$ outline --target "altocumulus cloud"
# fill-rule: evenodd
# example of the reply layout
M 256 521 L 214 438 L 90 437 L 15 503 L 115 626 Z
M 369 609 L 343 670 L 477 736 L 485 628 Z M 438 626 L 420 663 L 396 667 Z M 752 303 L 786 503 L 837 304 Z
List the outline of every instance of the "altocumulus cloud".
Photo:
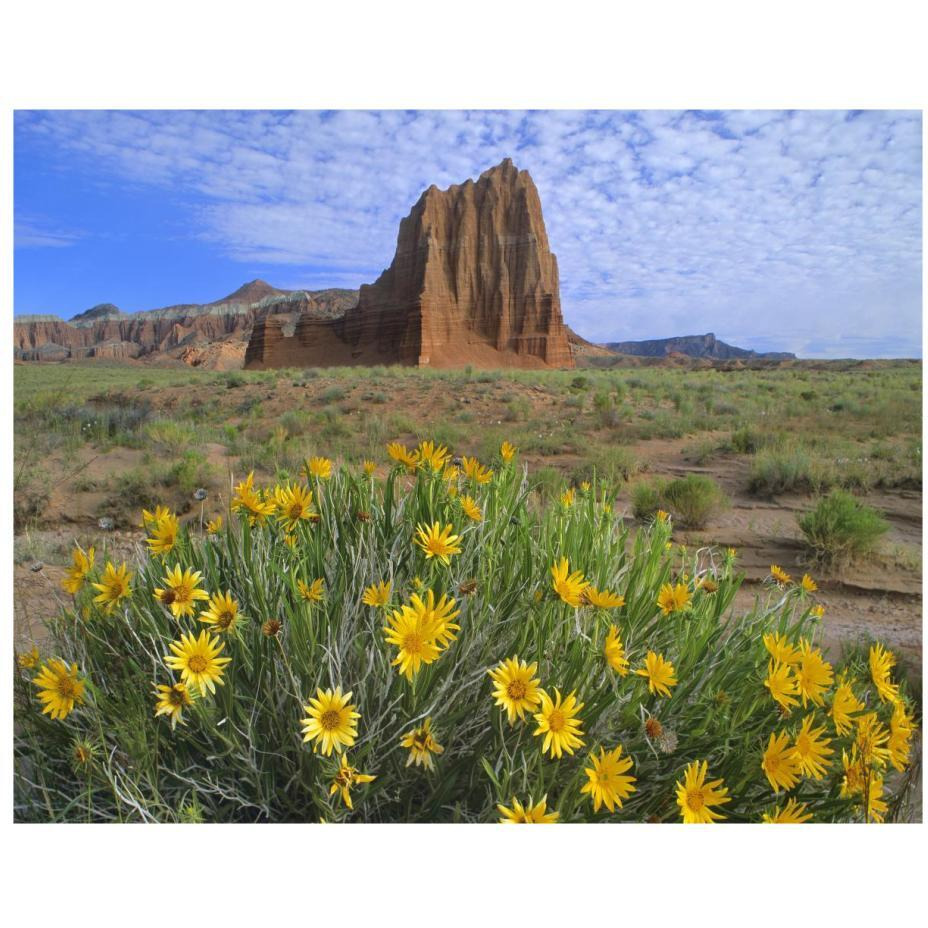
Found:
M 592 340 L 658 337 L 709 331 L 750 348 L 794 350 L 807 356 L 921 354 L 921 117 L 919 113 L 878 111 L 644 112 L 541 111 L 103 112 L 20 112 L 15 136 L 123 181 L 184 191 L 192 234 L 240 262 L 279 265 L 281 286 L 353 286 L 373 280 L 392 256 L 398 222 L 427 185 L 446 186 L 474 176 L 507 156 L 530 171 L 540 191 L 552 247 L 559 259 L 565 317 L 573 327 Z M 67 236 L 32 231 L 32 245 L 67 245 Z

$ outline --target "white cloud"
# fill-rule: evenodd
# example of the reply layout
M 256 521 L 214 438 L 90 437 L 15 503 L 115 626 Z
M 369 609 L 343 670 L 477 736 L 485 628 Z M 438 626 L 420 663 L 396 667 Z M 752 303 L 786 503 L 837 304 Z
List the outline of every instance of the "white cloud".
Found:
M 281 275 L 322 285 L 327 267 L 332 284 L 350 285 L 374 279 L 392 258 L 398 223 L 428 184 L 446 186 L 475 176 L 507 155 L 532 173 L 541 194 L 552 249 L 558 254 L 565 317 L 581 334 L 598 341 L 715 331 L 722 338 L 761 339 L 770 346 L 840 340 L 849 333 L 876 339 L 885 333 L 913 346 L 921 342 L 921 116 L 910 112 L 694 112 L 343 112 L 332 113 L 182 112 L 49 112 L 18 114 L 17 137 L 57 147 L 64 157 L 86 161 L 122 179 L 184 191 L 191 202 L 194 232 L 235 260 L 281 265 Z

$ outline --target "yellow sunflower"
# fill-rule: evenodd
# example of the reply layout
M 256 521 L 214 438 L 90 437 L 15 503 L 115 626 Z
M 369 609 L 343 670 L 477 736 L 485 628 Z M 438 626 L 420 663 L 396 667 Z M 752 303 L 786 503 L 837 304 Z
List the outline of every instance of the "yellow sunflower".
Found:
M 224 646 L 218 637 L 213 637 L 204 629 L 196 639 L 192 634 L 183 633 L 179 641 L 172 642 L 169 646 L 173 654 L 165 656 L 164 660 L 170 668 L 181 672 L 181 680 L 190 687 L 198 687 L 202 696 L 206 696 L 207 692 L 215 693 L 215 684 L 225 685 L 222 677 L 225 665 L 230 662 L 231 658 L 219 656 Z
M 192 705 L 192 699 L 187 687 L 184 683 L 177 683 L 173 685 L 156 685 L 155 693 L 157 698 L 154 716 L 169 715 L 172 730 L 178 722 L 183 723 L 182 715 L 183 709 Z
M 215 631 L 222 633 L 234 631 L 240 619 L 238 602 L 232 597 L 231 590 L 224 594 L 220 593 L 215 594 L 209 598 L 208 608 L 199 614 L 199 621 L 211 625 Z
M 569 563 L 566 557 L 551 567 L 552 583 L 553 590 L 560 597 L 562 601 L 575 608 L 581 606 L 581 595 L 589 584 L 580 571 L 569 572 Z
M 164 518 L 172 514 L 169 508 L 162 505 L 158 505 L 153 513 L 143 508 L 142 511 L 142 521 L 141 526 L 144 528 L 155 525 Z
M 582 591 L 581 598 L 581 602 L 594 608 L 603 609 L 619 608 L 625 605 L 625 601 L 624 597 L 607 590 L 597 590 L 593 585 L 589 585 Z
M 49 659 L 41 668 L 33 682 L 38 688 L 38 698 L 43 704 L 42 714 L 49 714 L 52 719 L 64 719 L 72 712 L 75 706 L 83 703 L 84 681 L 79 678 L 77 665 L 73 663 L 69 667 L 64 661 L 57 659 Z
M 833 682 L 833 674 L 831 665 L 825 661 L 819 649 L 813 648 L 807 640 L 802 639 L 800 643 L 801 657 L 796 675 L 799 692 L 804 708 L 809 701 L 818 706 L 824 706 L 824 695 Z
M 674 612 L 680 612 L 685 610 L 691 601 L 691 595 L 685 584 L 678 582 L 675 586 L 668 583 L 661 587 L 657 600 L 657 604 L 665 617 Z
M 517 448 L 508 441 L 503 441 L 500 448 L 500 455 L 503 461 L 508 462 L 512 461 L 517 452 Z
M 459 611 L 454 611 L 455 601 L 443 594 L 439 602 L 435 602 L 434 591 L 428 590 L 425 601 L 414 593 L 410 598 L 410 605 L 404 605 L 398 610 L 394 610 L 384 630 L 387 643 L 398 648 L 398 653 L 391 665 L 398 667 L 399 671 L 411 681 L 423 664 L 430 664 L 438 658 L 443 650 L 454 638 L 460 627 L 451 621 L 459 615 Z
M 533 805 L 531 799 L 524 805 L 513 796 L 511 809 L 498 803 L 497 807 L 502 817 L 499 822 L 503 824 L 556 823 L 560 814 L 556 811 L 547 812 L 546 794 L 537 804 Z
M 798 802 L 795 798 L 789 798 L 785 806 L 781 809 L 778 804 L 772 813 L 764 813 L 762 820 L 765 823 L 774 823 L 797 824 L 805 822 L 812 818 L 812 814 L 807 811 L 807 804 Z
M 570 508 L 574 504 L 575 500 L 576 492 L 574 488 L 568 488 L 560 494 L 560 504 L 566 508 Z
M 915 730 L 914 720 L 907 710 L 903 702 L 900 698 L 894 705 L 893 713 L 890 722 L 890 735 L 887 745 L 890 762 L 895 769 L 901 772 L 908 766 L 911 747 L 910 742 Z
M 82 588 L 88 575 L 94 566 L 95 552 L 94 547 L 90 547 L 86 553 L 77 546 L 72 553 L 73 567 L 67 571 L 66 575 L 62 582 L 62 587 L 69 593 L 76 595 Z
M 576 748 L 581 747 L 584 743 L 579 736 L 583 734 L 581 727 L 582 721 L 576 716 L 585 704 L 577 702 L 574 691 L 563 702 L 559 690 L 555 688 L 556 699 L 552 701 L 549 695 L 543 690 L 539 691 L 541 703 L 539 712 L 533 715 L 539 726 L 532 734 L 544 736 L 542 752 L 550 751 L 551 757 L 560 759 L 565 751 L 569 754 L 573 754 Z
M 209 594 L 198 586 L 202 576 L 201 571 L 193 571 L 191 567 L 182 572 L 180 565 L 177 565 L 163 577 L 164 588 L 155 588 L 153 595 L 159 602 L 168 607 L 175 618 L 193 615 L 196 601 L 209 600 Z
M 873 683 L 882 702 L 894 702 L 898 699 L 899 691 L 899 684 L 893 684 L 890 679 L 891 671 L 897 661 L 893 653 L 883 648 L 878 642 L 869 649 L 869 665 Z
M 800 662 L 801 652 L 786 637 L 774 632 L 763 636 L 763 642 L 773 661 L 791 666 Z
M 626 657 L 623 644 L 619 637 L 617 626 L 611 625 L 605 640 L 604 649 L 605 658 L 609 666 L 621 676 L 626 676 L 629 672 L 629 662 Z
M 124 562 L 117 570 L 112 563 L 107 562 L 101 582 L 92 584 L 94 588 L 101 592 L 94 599 L 94 603 L 98 604 L 108 613 L 112 612 L 116 605 L 123 599 L 131 595 L 130 584 L 133 574 L 127 570 L 127 566 Z
M 802 774 L 819 781 L 824 777 L 826 770 L 830 763 L 826 758 L 835 752 L 829 747 L 831 739 L 822 737 L 825 731 L 824 725 L 812 730 L 815 713 L 805 716 L 795 742 L 795 750 Z
M 362 603 L 369 606 L 376 607 L 386 607 L 390 601 L 391 589 L 392 585 L 390 581 L 382 581 L 365 588 L 362 598 Z
M 789 736 L 785 731 L 778 734 L 770 733 L 768 745 L 762 757 L 761 766 L 774 791 L 778 793 L 781 788 L 789 790 L 799 782 L 801 774 L 801 765 L 795 748 L 790 742 Z
M 662 656 L 650 650 L 646 655 L 644 667 L 636 670 L 636 674 L 647 678 L 649 691 L 653 695 L 656 691 L 660 696 L 670 697 L 670 687 L 676 686 L 678 682 L 675 675 L 675 670 L 671 662 L 665 660 Z
M 514 655 L 512 658 L 503 660 L 498 666 L 488 672 L 494 683 L 493 696 L 497 705 L 506 710 L 509 723 L 513 725 L 517 716 L 524 721 L 526 711 L 532 712 L 540 703 L 540 680 L 534 676 L 537 671 L 537 663 L 528 664 Z
M 223 519 L 222 515 L 218 515 L 213 519 L 208 522 L 206 528 L 207 533 L 211 535 L 216 535 L 221 531 L 223 524 Z
M 422 441 L 417 450 L 418 465 L 423 467 L 427 466 L 436 472 L 441 471 L 451 456 L 447 448 L 444 445 L 438 446 L 433 441 Z
M 418 465 L 418 452 L 409 450 L 402 444 L 398 442 L 392 442 L 387 445 L 387 453 L 393 460 L 405 466 L 409 471 L 413 471 Z
M 314 456 L 304 462 L 301 474 L 307 478 L 314 477 L 323 480 L 327 480 L 331 478 L 332 472 L 332 461 L 324 457 Z
M 791 583 L 791 576 L 778 565 L 771 565 L 770 572 L 771 577 L 779 584 L 785 585 Z
M 233 512 L 241 512 L 246 514 L 251 525 L 262 524 L 266 518 L 273 514 L 276 508 L 276 502 L 272 499 L 266 499 L 263 492 L 253 487 L 254 473 L 250 472 L 245 480 L 235 487 L 230 507 Z
M 683 823 L 709 823 L 723 819 L 725 817 L 712 808 L 732 801 L 722 779 L 706 783 L 708 768 L 707 761 L 693 761 L 685 769 L 683 782 L 676 782 L 677 803 L 680 808 Z
M 465 495 L 460 498 L 460 502 L 463 513 L 470 519 L 475 522 L 480 522 L 483 518 L 483 513 L 476 501 L 470 495 Z
M 444 749 L 433 736 L 431 728 L 431 718 L 426 718 L 423 724 L 403 734 L 400 739 L 401 746 L 409 750 L 406 767 L 413 763 L 417 766 L 423 766 L 430 771 L 434 769 L 433 754 L 437 755 L 443 753 Z
M 781 707 L 785 715 L 789 714 L 792 707 L 798 706 L 799 702 L 795 697 L 799 695 L 798 681 L 790 665 L 771 660 L 768 666 L 768 675 L 764 682 L 764 686 L 769 690 L 772 697 Z
M 313 492 L 304 486 L 288 484 L 282 487 L 275 487 L 274 492 L 276 507 L 276 518 L 288 533 L 293 532 L 300 521 L 310 519 L 316 512 L 313 503 Z
M 810 575 L 806 573 L 802 577 L 799 585 L 804 592 L 809 593 L 817 591 L 818 588 L 816 583 Z
M 314 750 L 321 748 L 324 755 L 329 756 L 335 748 L 340 754 L 343 747 L 348 748 L 355 743 L 357 736 L 357 721 L 360 717 L 355 705 L 350 703 L 351 691 L 342 694 L 340 685 L 333 690 L 317 688 L 316 697 L 309 700 L 309 705 L 303 707 L 308 716 L 301 721 L 304 732 L 303 742 L 314 741 Z
M 864 703 L 858 700 L 850 684 L 845 680 L 841 680 L 834 694 L 829 714 L 832 718 L 836 733 L 841 736 L 850 732 L 855 721 L 854 715 L 862 711 L 865 707 Z
M 888 746 L 890 731 L 884 726 L 875 712 L 870 712 L 859 716 L 856 720 L 855 746 L 858 750 L 864 767 L 876 766 L 883 768 L 890 759 L 890 752 Z
M 308 585 L 299 579 L 297 582 L 297 587 L 300 594 L 303 599 L 308 602 L 321 602 L 324 598 L 325 594 L 324 587 L 324 578 L 317 578 Z
M 39 664 L 40 654 L 38 647 L 33 645 L 30 650 L 21 652 L 17 656 L 17 663 L 19 667 L 28 670 L 33 669 Z
M 415 542 L 424 552 L 427 559 L 436 557 L 446 566 L 450 564 L 450 557 L 460 553 L 460 536 L 452 534 L 453 526 L 449 523 L 442 529 L 439 522 L 434 522 L 430 527 L 421 523 L 417 524 Z
M 362 468 L 364 473 L 368 476 L 372 476 L 376 469 L 376 464 L 373 460 L 369 459 L 364 459 L 362 463 Z
M 350 765 L 346 754 L 341 754 L 339 768 L 331 785 L 329 792 L 330 796 L 339 792 L 343 802 L 348 809 L 354 809 L 350 791 L 354 786 L 372 782 L 377 776 L 361 773 L 354 767 Z
M 619 745 L 609 753 L 601 746 L 599 756 L 591 753 L 590 758 L 592 766 L 583 770 L 589 779 L 581 789 L 581 794 L 590 793 L 595 813 L 597 812 L 604 803 L 610 813 L 616 806 L 621 808 L 623 803 L 635 790 L 636 777 L 626 775 L 632 767 L 632 760 L 628 757 L 622 757 L 622 746 Z
M 152 535 L 146 539 L 150 555 L 165 556 L 173 550 L 177 541 L 180 529 L 178 517 L 169 512 L 151 524 Z
M 463 457 L 461 460 L 461 468 L 467 477 L 479 484 L 488 484 L 492 478 L 492 470 L 484 467 L 480 464 L 476 457 Z

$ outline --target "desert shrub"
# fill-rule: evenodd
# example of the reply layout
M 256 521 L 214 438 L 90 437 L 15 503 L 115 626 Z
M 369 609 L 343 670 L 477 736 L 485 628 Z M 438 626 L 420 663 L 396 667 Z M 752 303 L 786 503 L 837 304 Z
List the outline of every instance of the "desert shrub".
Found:
M 800 516 L 798 521 L 807 545 L 817 560 L 832 566 L 846 564 L 875 550 L 881 538 L 890 529 L 887 521 L 874 509 L 863 504 L 851 494 L 842 490 L 833 490 L 829 495 L 819 500 L 814 509 Z
M 748 426 L 743 426 L 731 433 L 730 444 L 733 451 L 740 454 L 755 454 L 759 449 L 761 445 L 761 439 L 759 434 L 753 429 Z
M 820 492 L 833 486 L 836 479 L 832 468 L 823 460 L 813 456 L 803 448 L 795 447 L 766 449 L 757 453 L 753 459 L 749 479 L 749 492 L 760 495 L 772 495 L 785 492 Z
M 337 403 L 345 399 L 349 392 L 344 387 L 338 386 L 332 386 L 321 393 L 318 400 L 324 404 L 332 404 Z
M 651 518 L 663 505 L 662 494 L 664 482 L 656 478 L 654 480 L 638 482 L 632 490 L 632 499 L 633 513 L 636 519 L 643 520 Z
M 679 522 L 689 528 L 703 528 L 710 518 L 728 505 L 727 497 L 715 481 L 706 475 L 689 473 L 686 477 L 672 480 L 662 488 L 662 499 L 666 504 L 665 508 L 672 512 Z
M 270 514 L 250 525 L 246 511 L 231 515 L 215 538 L 189 523 L 169 552 L 151 557 L 142 549 L 132 561 L 131 589 L 107 610 L 93 601 L 106 559 L 100 556 L 80 590 L 51 624 L 40 660 L 61 659 L 85 682 L 80 698 L 54 719 L 42 713 L 33 680 L 40 671 L 19 666 L 14 681 L 14 817 L 21 821 L 241 821 L 489 822 L 499 819 L 498 806 L 542 798 L 561 821 L 680 821 L 677 787 L 693 762 L 706 762 L 710 779 L 723 781 L 730 800 L 716 809 L 726 822 L 758 822 L 784 803 L 763 772 L 762 757 L 772 732 L 797 733 L 800 719 L 786 720 L 764 683 L 769 671 L 764 635 L 776 631 L 795 647 L 804 637 L 814 649 L 817 623 L 809 620 L 808 598 L 795 586 L 744 612 L 731 609 L 740 581 L 727 558 L 714 568 L 667 552 L 671 526 L 661 521 L 629 538 L 623 523 L 604 514 L 596 486 L 572 505 L 529 506 L 526 476 L 516 465 L 496 469 L 491 482 L 471 487 L 485 518 L 466 524 L 443 475 L 420 469 L 411 480 L 399 466 L 384 480 L 371 480 L 339 467 L 326 482 L 318 517 L 289 524 Z M 547 694 L 577 695 L 582 740 L 555 763 L 535 732 L 537 704 L 510 725 L 495 702 L 488 672 L 513 655 L 530 661 Z M 832 752 L 822 778 L 803 777 L 796 795 L 817 822 L 871 819 L 860 794 L 841 792 L 841 754 L 850 754 L 856 731 L 839 734 L 822 714 Z M 155 689 L 184 682 L 165 660 L 182 634 L 212 635 L 228 663 L 211 669 L 222 685 L 200 690 L 191 678 L 179 720 L 155 712 Z M 345 733 L 343 762 L 375 779 L 349 783 L 351 808 L 338 788 L 339 752 L 303 740 L 310 698 L 338 686 L 356 708 L 356 732 Z M 385 630 L 401 605 L 416 609 L 412 594 L 426 595 L 449 596 L 453 615 L 429 636 L 434 649 L 403 676 Z M 199 588 L 211 593 L 228 590 L 240 607 L 236 624 L 227 634 L 207 627 L 173 600 L 176 617 L 154 593 L 174 564 L 201 572 Z M 584 788 L 591 755 L 620 745 L 636 783 L 614 810 L 595 808 Z M 615 623 L 630 670 L 641 670 L 650 651 L 671 662 L 674 674 L 663 697 L 651 692 L 646 677 L 603 659 L 607 636 Z M 563 559 L 599 589 L 622 592 L 621 612 L 585 604 L 578 590 L 554 586 L 551 568 Z M 445 566 L 412 543 L 417 523 L 453 523 L 460 542 Z M 429 766 L 411 765 L 403 737 L 427 720 L 443 753 L 428 752 Z M 894 708 L 878 699 L 866 667 L 850 666 L 847 680 L 885 726 Z M 683 604 L 662 616 L 657 595 L 671 581 L 686 593 Z M 902 786 L 886 778 L 882 816 L 892 818 L 904 795 Z M 389 580 L 385 608 L 361 603 L 366 587 Z M 297 583 L 321 582 L 321 599 L 308 602 Z M 882 773 L 868 764 L 858 772 L 874 788 Z M 820 697 L 830 700 L 831 674 Z M 712 592 L 698 581 L 711 574 Z
M 504 409 L 502 420 L 508 422 L 525 422 L 531 415 L 532 407 L 528 400 L 522 397 L 514 397 L 508 401 Z
M 246 378 L 241 374 L 237 372 L 230 372 L 225 374 L 222 380 L 226 388 L 229 389 L 238 388 L 244 386 L 247 382 Z
M 167 487 L 176 487 L 182 494 L 190 496 L 197 488 L 210 486 L 213 479 L 213 471 L 204 455 L 194 450 L 188 450 L 177 460 L 165 468 L 159 479 L 161 485 Z

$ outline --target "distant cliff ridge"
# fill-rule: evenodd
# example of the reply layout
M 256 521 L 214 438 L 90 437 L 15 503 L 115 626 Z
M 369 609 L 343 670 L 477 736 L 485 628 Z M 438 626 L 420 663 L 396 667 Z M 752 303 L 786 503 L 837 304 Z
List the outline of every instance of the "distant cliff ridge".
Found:
M 605 345 L 609 350 L 622 354 L 647 357 L 661 357 L 673 354 L 682 354 L 690 357 L 717 360 L 746 359 L 781 360 L 794 360 L 796 355 L 786 352 L 769 352 L 761 353 L 733 346 L 717 339 L 713 332 L 702 335 L 694 335 L 639 341 L 612 342 Z

